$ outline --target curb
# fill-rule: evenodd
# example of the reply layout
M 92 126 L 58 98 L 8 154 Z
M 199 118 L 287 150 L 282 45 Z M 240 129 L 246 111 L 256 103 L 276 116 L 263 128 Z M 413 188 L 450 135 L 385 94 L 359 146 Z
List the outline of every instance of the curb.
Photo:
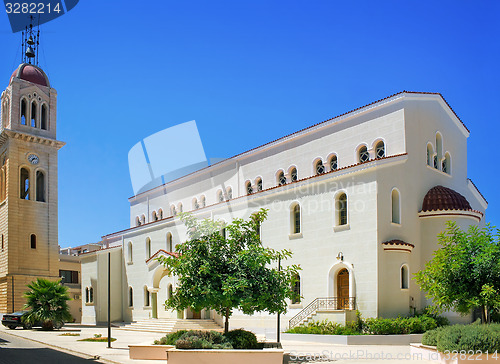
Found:
M 47 343 L 42 341 L 30 338 L 25 337 L 21 335 L 17 335 L 13 333 L 12 333 L 5 330 L 1 331 L 8 335 L 27 340 L 48 346 L 49 347 L 56 349 L 59 351 L 65 352 L 69 354 L 74 354 L 88 360 L 96 360 L 100 362 L 112 364 L 121 364 L 123 363 L 110 360 L 102 357 L 98 355 L 92 355 L 74 350 Z

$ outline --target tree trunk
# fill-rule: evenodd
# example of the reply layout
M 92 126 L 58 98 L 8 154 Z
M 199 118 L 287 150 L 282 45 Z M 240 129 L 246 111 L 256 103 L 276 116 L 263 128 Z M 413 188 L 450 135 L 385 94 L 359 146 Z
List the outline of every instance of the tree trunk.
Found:
M 228 308 L 226 308 L 225 320 L 225 324 L 224 331 L 226 333 L 228 333 L 229 329 L 229 313 L 230 309 Z
M 483 305 L 482 308 L 482 322 L 483 324 L 487 324 L 489 321 L 488 310 L 486 305 Z

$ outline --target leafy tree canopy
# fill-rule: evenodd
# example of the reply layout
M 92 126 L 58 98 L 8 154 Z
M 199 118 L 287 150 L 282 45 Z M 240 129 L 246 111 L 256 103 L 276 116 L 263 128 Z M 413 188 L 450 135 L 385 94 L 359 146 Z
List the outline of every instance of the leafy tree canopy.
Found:
M 25 308 L 29 309 L 27 315 L 23 318 L 25 322 L 33 324 L 39 322 L 44 329 L 52 329 L 54 325 L 65 322 L 72 321 L 72 317 L 69 311 L 69 307 L 66 301 L 70 300 L 67 287 L 63 286 L 59 281 L 51 281 L 46 279 L 39 278 L 26 286 L 30 289 L 24 294 L 27 301 Z
M 447 222 L 446 231 L 437 236 L 439 243 L 442 247 L 434 253 L 433 259 L 426 264 L 425 268 L 416 274 L 415 278 L 422 290 L 427 291 L 427 296 L 433 300 L 433 307 L 436 312 L 447 310 L 453 310 L 462 314 L 468 314 L 473 308 L 482 307 L 483 322 L 489 322 L 490 312 L 500 310 L 500 244 L 499 240 L 500 232 L 488 224 L 484 229 L 473 225 L 469 226 L 468 230 L 464 231 L 454 222 Z
M 262 209 L 250 216 L 249 220 L 237 219 L 225 226 L 223 222 L 209 219 L 199 220 L 188 214 L 181 214 L 180 217 L 187 228 L 189 239 L 176 247 L 177 257 L 159 257 L 158 260 L 174 275 L 178 277 L 178 287 L 166 302 L 167 307 L 181 310 L 189 308 L 196 312 L 205 308 L 214 310 L 226 318 L 225 331 L 228 332 L 228 321 L 234 309 L 238 309 L 247 314 L 263 311 L 271 313 L 285 313 L 287 306 L 285 299 L 294 297 L 292 286 L 299 267 L 295 265 L 285 266 L 279 272 L 277 262 L 291 257 L 292 253 L 288 250 L 279 251 L 263 246 L 260 239 L 260 224 L 267 218 L 267 210 Z

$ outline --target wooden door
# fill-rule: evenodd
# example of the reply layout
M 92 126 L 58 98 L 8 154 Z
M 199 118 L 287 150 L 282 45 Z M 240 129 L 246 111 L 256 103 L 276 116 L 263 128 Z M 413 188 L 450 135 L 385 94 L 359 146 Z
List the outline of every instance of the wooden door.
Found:
M 349 309 L 349 273 L 346 269 L 342 269 L 337 276 L 337 305 L 338 309 Z
M 201 311 L 193 311 L 193 317 L 191 318 L 196 319 L 201 319 Z

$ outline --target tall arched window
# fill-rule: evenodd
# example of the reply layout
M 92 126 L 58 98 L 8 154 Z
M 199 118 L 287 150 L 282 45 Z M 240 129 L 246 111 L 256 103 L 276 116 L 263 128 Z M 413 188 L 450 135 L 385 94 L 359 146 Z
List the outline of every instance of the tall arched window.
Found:
M 439 133 L 440 132 L 436 133 L 436 152 L 438 160 L 439 162 L 443 156 L 443 143 L 441 134 Z
M 279 186 L 282 186 L 286 184 L 286 179 L 285 175 L 283 171 L 280 171 L 277 176 L 277 182 Z
M 384 158 L 385 156 L 385 146 L 383 141 L 380 141 L 376 144 L 375 149 L 375 155 L 376 159 Z
M 345 193 L 341 193 L 337 198 L 336 204 L 337 218 L 337 224 L 338 226 L 347 225 L 348 219 L 347 195 Z
M 298 175 L 297 168 L 293 167 L 292 167 L 290 171 L 290 176 L 291 182 L 296 182 L 298 179 Z
M 223 202 L 224 200 L 224 196 L 222 190 L 218 190 L 217 193 L 217 201 L 219 202 Z
M 132 242 L 128 242 L 128 262 L 131 263 L 133 262 L 133 246 Z
M 301 301 L 301 287 L 300 276 L 299 274 L 295 274 L 293 277 L 293 283 L 292 288 L 293 294 L 293 298 L 291 299 L 291 303 L 294 304 L 299 304 Z
M 231 187 L 227 187 L 226 192 L 227 199 L 229 200 L 233 198 L 232 188 Z
M 442 171 L 448 174 L 451 174 L 451 158 L 449 153 L 447 152 L 445 155 L 445 156 L 442 163 Z
M 140 226 L 141 224 L 141 222 L 139 216 L 137 216 L 136 219 L 136 226 Z
M 46 104 L 43 104 L 41 108 L 41 129 L 46 130 L 48 129 L 47 124 L 48 126 L 48 112 Z
M 131 287 L 129 287 L 129 307 L 133 307 L 133 288 Z
M 158 218 L 159 220 L 163 219 L 163 210 L 160 208 L 158 211 Z
M 177 209 L 179 213 L 182 213 L 183 211 L 183 207 L 182 203 L 178 203 Z
M 300 205 L 297 203 L 291 206 L 291 233 L 293 234 L 297 234 L 301 232 L 301 220 Z
M 30 237 L 30 243 L 31 249 L 36 249 L 37 242 L 37 238 L 35 234 L 31 234 Z
M 152 220 L 154 221 L 158 221 L 158 216 L 156 211 L 153 211 L 152 214 Z
M 146 218 L 144 214 L 141 216 L 141 223 L 143 226 L 146 222 Z
M 253 192 L 253 190 L 252 185 L 250 181 L 247 181 L 245 185 L 245 187 L 247 194 L 252 194 Z
M 433 148 L 431 143 L 428 143 L 427 146 L 427 164 L 428 166 L 432 166 L 433 164 L 433 159 L 434 153 Z
M 366 146 L 363 146 L 359 149 L 358 154 L 359 161 L 360 163 L 367 162 L 369 159 L 369 153 Z
M 170 299 L 171 298 L 173 293 L 173 289 L 172 284 L 169 284 L 167 290 L 167 299 Z
M 37 127 L 37 104 L 34 100 L 31 104 L 31 119 L 30 123 L 31 127 Z
M 263 189 L 263 183 L 261 178 L 258 178 L 256 181 L 257 191 L 262 191 Z
M 20 121 L 21 125 L 27 125 L 27 101 L 23 98 L 21 101 L 21 112 Z
M 168 252 L 172 252 L 173 247 L 172 242 L 172 234 L 169 232 L 168 231 L 166 238 L 166 244 L 167 250 Z
M 337 170 L 338 166 L 338 162 L 337 155 L 333 155 L 330 159 L 329 163 L 331 172 L 332 171 Z
M 195 210 L 199 209 L 200 206 L 199 205 L 198 201 L 196 197 L 194 197 L 192 201 L 192 209 Z
M 170 210 L 171 216 L 176 216 L 177 214 L 177 210 L 175 206 L 176 205 L 171 205 Z
M 152 251 L 151 243 L 151 239 L 148 237 L 146 240 L 146 259 L 149 259 L 151 257 Z
M 150 305 L 150 292 L 148 290 L 147 286 L 144 286 L 144 305 L 145 307 L 149 307 Z
M 89 303 L 93 303 L 94 302 L 93 287 L 90 287 L 89 290 Z
M 315 171 L 317 175 L 322 174 L 325 172 L 325 168 L 322 162 L 322 160 L 318 160 L 315 165 Z
M 206 205 L 206 198 L 203 194 L 200 198 L 200 203 L 202 208 L 204 208 Z
M 400 196 L 399 191 L 395 188 L 394 188 L 391 193 L 392 216 L 392 223 L 399 224 L 401 223 L 400 204 Z
M 41 171 L 37 171 L 36 174 L 36 201 L 43 202 L 45 202 L 45 176 L 43 172 Z
M 401 289 L 408 289 L 409 287 L 409 272 L 408 267 L 406 264 L 401 266 L 401 271 L 400 275 L 401 279 Z
M 28 169 L 26 168 L 21 168 L 20 175 L 20 198 L 22 199 L 29 200 L 30 198 L 30 173 Z

